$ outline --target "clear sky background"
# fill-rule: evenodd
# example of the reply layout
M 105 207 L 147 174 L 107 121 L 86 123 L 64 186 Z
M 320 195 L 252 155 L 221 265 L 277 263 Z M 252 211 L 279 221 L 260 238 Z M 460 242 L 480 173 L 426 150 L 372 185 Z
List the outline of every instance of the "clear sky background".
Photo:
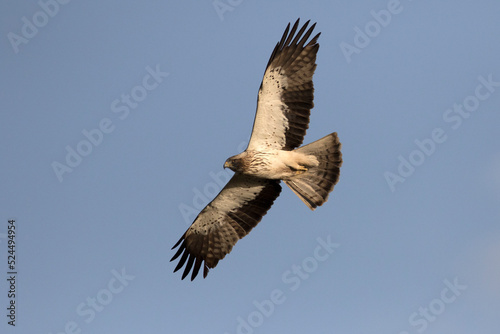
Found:
M 0 2 L 0 333 L 402 333 L 498 333 L 500 326 L 500 133 L 500 3 L 496 1 L 440 1 L 420 0 L 271 2 L 226 0 L 197 2 L 123 1 L 57 3 L 53 0 Z M 257 91 L 271 51 L 281 37 L 287 23 L 298 18 L 318 22 L 316 31 L 322 32 L 315 76 L 315 105 L 305 140 L 306 144 L 336 130 L 342 143 L 344 162 L 339 183 L 326 204 L 312 213 L 287 187 L 260 224 L 204 279 L 182 280 L 169 261 L 174 252 L 169 250 L 231 174 L 221 168 L 226 158 L 241 151 L 249 137 L 255 112 Z M 16 219 L 16 327 L 8 326 L 7 220 Z

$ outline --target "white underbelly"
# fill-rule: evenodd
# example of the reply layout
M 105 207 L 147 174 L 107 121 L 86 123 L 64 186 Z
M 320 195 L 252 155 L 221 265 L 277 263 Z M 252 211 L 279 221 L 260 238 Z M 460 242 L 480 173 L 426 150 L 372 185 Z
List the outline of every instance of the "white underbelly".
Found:
M 286 179 L 298 174 L 296 173 L 302 169 L 317 166 L 318 164 L 316 157 L 306 155 L 293 151 L 274 150 L 269 152 L 254 152 L 251 166 L 249 169 L 251 175 L 262 178 L 271 179 Z

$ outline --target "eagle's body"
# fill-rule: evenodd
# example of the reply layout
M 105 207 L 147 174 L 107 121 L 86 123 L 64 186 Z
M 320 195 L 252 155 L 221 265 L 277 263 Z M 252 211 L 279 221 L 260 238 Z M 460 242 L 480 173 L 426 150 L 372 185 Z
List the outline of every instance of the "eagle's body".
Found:
M 244 152 L 230 158 L 226 162 L 224 166 L 231 169 L 236 172 L 259 178 L 278 180 L 286 180 L 306 171 L 312 167 L 317 167 L 319 163 L 317 158 L 312 155 L 308 155 L 295 151 L 274 150 L 268 151 L 247 151 Z
M 314 24 L 306 31 L 309 21 L 297 32 L 299 20 L 290 28 L 288 24 L 282 38 L 273 51 L 267 66 L 258 95 L 257 110 L 250 140 L 247 149 L 243 152 L 226 160 L 224 166 L 233 170 L 235 174 L 214 200 L 205 207 L 173 248 L 180 247 L 171 261 L 181 256 L 180 260 L 174 272 L 186 265 L 182 278 L 186 277 L 192 269 L 191 280 L 196 277 L 203 263 L 204 275 L 229 253 L 237 241 L 249 233 L 260 221 L 270 208 L 281 191 L 281 179 L 312 210 L 324 203 L 338 181 L 342 162 L 341 145 L 335 132 L 300 148 L 309 123 L 310 111 L 313 107 L 313 84 L 312 79 L 316 66 L 315 61 L 319 45 L 317 41 L 319 33 L 306 44 L 316 24 Z

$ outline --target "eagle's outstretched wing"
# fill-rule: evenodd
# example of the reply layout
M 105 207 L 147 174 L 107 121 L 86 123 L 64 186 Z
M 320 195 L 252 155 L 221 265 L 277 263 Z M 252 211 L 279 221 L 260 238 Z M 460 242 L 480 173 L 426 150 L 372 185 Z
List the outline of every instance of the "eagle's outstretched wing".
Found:
M 274 49 L 267 66 L 258 94 L 257 110 L 251 136 L 247 150 L 259 150 L 274 149 L 291 150 L 301 145 L 308 127 L 310 111 L 313 107 L 313 84 L 312 79 L 316 66 L 316 57 L 319 47 L 317 40 L 320 34 L 316 35 L 305 45 L 315 26 L 315 23 L 305 32 L 309 22 L 308 20 L 296 34 L 299 23 L 298 19 L 290 30 L 289 23 L 281 39 Z
M 214 268 L 218 262 L 228 254 L 237 241 L 249 233 L 260 221 L 270 208 L 281 192 L 280 180 L 269 180 L 256 178 L 236 173 L 216 197 L 202 210 L 193 223 L 172 249 L 181 246 L 171 260 L 172 261 L 182 255 L 174 271 L 176 272 L 186 264 L 182 277 L 183 280 L 193 268 L 191 280 L 196 277 L 204 261 L 204 278 L 208 273 L 209 268 Z

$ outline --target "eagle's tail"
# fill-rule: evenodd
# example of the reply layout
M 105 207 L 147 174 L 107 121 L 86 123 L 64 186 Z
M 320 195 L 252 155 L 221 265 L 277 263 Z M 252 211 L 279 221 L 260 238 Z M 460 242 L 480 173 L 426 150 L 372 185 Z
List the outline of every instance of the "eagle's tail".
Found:
M 296 152 L 315 156 L 319 162 L 319 166 L 310 168 L 305 172 L 284 180 L 285 184 L 292 189 L 299 198 L 312 210 L 326 202 L 329 194 L 333 189 L 339 178 L 342 162 L 341 144 L 336 133 L 334 132 L 312 143 L 296 149 Z

